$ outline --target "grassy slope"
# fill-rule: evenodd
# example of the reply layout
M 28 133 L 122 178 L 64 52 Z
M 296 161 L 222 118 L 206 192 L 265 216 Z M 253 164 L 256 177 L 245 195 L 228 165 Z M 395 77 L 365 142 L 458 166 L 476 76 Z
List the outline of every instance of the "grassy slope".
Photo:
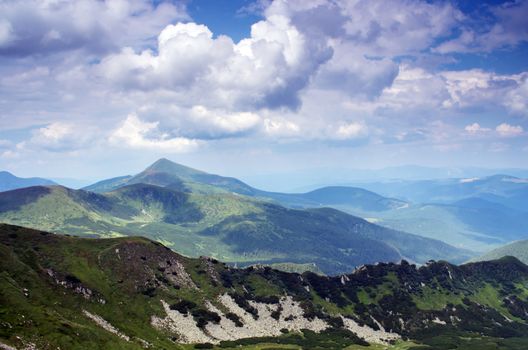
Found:
M 346 272 L 361 264 L 382 261 L 397 261 L 404 257 L 413 261 L 424 262 L 430 259 L 467 260 L 470 256 L 443 243 L 386 229 L 332 209 L 294 210 L 238 195 L 225 193 L 203 195 L 194 193 L 186 193 L 150 185 L 134 184 L 103 195 L 82 191 L 75 191 L 60 187 L 44 187 L 0 193 L 0 221 L 57 232 L 91 236 L 112 237 L 123 235 L 143 235 L 159 241 L 188 256 L 208 255 L 226 261 L 242 264 L 287 262 L 297 264 L 315 263 L 325 273 Z
M 176 349 L 193 348 L 175 344 L 170 335 L 152 328 L 149 321 L 152 315 L 164 316 L 159 299 L 172 303 L 184 300 L 193 301 L 200 309 L 207 299 L 215 304 L 216 296 L 226 292 L 237 293 L 247 299 L 277 296 L 287 293 L 302 301 L 306 311 L 328 319 L 338 314 L 348 315 L 373 327 L 372 315 L 387 329 L 392 329 L 419 343 L 431 345 L 434 349 L 473 348 L 524 349 L 528 344 L 528 326 L 525 312 L 528 308 L 528 267 L 511 258 L 493 262 L 473 264 L 458 267 L 444 263 L 437 263 L 417 269 L 409 264 L 368 266 L 348 276 L 344 284 L 341 277 L 329 278 L 307 273 L 301 277 L 264 268 L 242 270 L 230 269 L 220 263 L 181 257 L 160 245 L 140 237 L 97 240 L 61 236 L 0 224 L 0 341 L 21 347 L 26 343 L 34 343 L 40 348 L 95 349 L 140 349 L 144 340 L 154 348 Z M 252 339 L 223 343 L 222 348 L 233 348 L 241 344 L 250 349 L 275 348 L 290 349 L 325 347 L 363 349 L 333 332 L 317 335 L 309 333 L 291 334 L 278 338 Z M 190 289 L 184 283 L 167 281 L 168 276 L 161 267 L 169 261 L 182 263 L 199 289 Z M 100 316 L 132 339 L 127 342 L 101 328 L 82 314 L 83 309 Z M 391 349 L 419 349 L 410 342 L 401 342 Z M 92 290 L 92 297 L 86 298 L 77 292 L 81 286 Z M 430 321 L 434 319 L 456 322 L 441 325 Z M 504 304 L 514 296 L 518 299 L 513 306 Z M 220 276 L 221 284 L 214 282 L 213 275 Z M 513 322 L 505 322 L 504 315 Z M 282 345 L 263 345 L 278 343 Z
M 473 259 L 473 261 L 482 261 L 493 260 L 501 258 L 505 256 L 513 256 L 517 258 L 524 263 L 528 263 L 528 240 L 524 240 L 522 241 L 517 241 L 491 251 L 477 258 Z
M 525 229 L 528 222 L 528 217 L 525 212 L 525 201 L 528 185 L 521 180 L 503 175 L 499 175 L 473 181 L 465 181 L 457 179 L 372 184 L 370 189 L 383 191 L 399 198 L 404 198 L 407 194 L 416 203 L 430 202 L 454 203 L 450 205 L 442 204 L 412 204 L 396 199 L 384 197 L 361 188 L 347 187 L 327 187 L 306 193 L 292 194 L 260 191 L 236 179 L 210 174 L 175 163 L 165 159 L 160 159 L 142 172 L 124 181 L 118 179 L 100 183 L 86 188 L 93 191 L 103 192 L 133 183 L 146 183 L 198 194 L 236 193 L 278 203 L 293 208 L 309 208 L 332 207 L 390 228 L 441 240 L 457 247 L 482 252 L 514 240 L 526 238 L 528 234 Z M 487 202 L 489 206 L 483 206 L 476 202 Z

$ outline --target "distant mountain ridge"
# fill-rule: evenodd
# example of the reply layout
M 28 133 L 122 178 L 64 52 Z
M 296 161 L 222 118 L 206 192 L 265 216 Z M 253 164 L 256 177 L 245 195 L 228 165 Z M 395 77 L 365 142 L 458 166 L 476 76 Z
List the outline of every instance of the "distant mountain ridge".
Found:
M 121 187 L 111 192 L 102 194 L 81 190 L 73 190 L 58 186 L 46 187 L 33 187 L 0 193 L 0 221 L 13 224 L 56 232 L 90 236 L 112 237 L 124 235 L 141 235 L 156 239 L 188 256 L 208 255 L 243 266 L 258 263 L 272 264 L 276 263 L 315 264 L 324 272 L 331 274 L 349 271 L 361 264 L 404 259 L 424 263 L 430 259 L 445 259 L 456 262 L 464 261 L 472 257 L 470 252 L 458 249 L 439 241 L 384 228 L 331 208 L 297 210 L 288 208 L 269 202 L 229 193 L 204 194 L 180 191 L 167 187 L 139 183 Z
M 521 210 L 528 210 L 528 203 L 524 203 L 520 197 L 524 199 L 528 198 L 528 179 L 519 178 L 514 176 L 497 174 L 492 176 L 467 178 L 458 178 L 431 180 L 408 181 L 407 180 L 378 182 L 354 184 L 368 190 L 372 190 L 382 195 L 410 201 L 416 203 L 451 203 L 465 199 L 472 198 L 480 198 L 495 202 Z M 525 206 L 519 207 L 520 204 Z
M 160 159 L 142 172 L 123 181 L 115 181 L 113 186 L 92 186 L 85 188 L 94 191 L 103 192 L 133 183 L 146 183 L 175 189 L 180 191 L 206 194 L 219 193 L 235 193 L 281 204 L 291 208 L 310 208 L 331 207 L 393 229 L 442 240 L 458 247 L 480 251 L 485 251 L 513 240 L 528 238 L 528 232 L 523 229 L 528 223 L 528 215 L 525 210 L 528 202 L 528 181 L 508 175 L 496 175 L 483 178 L 469 178 L 386 182 L 367 184 L 359 184 L 365 188 L 345 186 L 328 186 L 305 193 L 279 193 L 259 190 L 237 179 L 210 174 L 178 164 L 166 159 Z
M 345 204 L 368 210 L 385 210 L 403 205 L 403 201 L 384 197 L 364 189 L 351 187 L 335 187 L 331 186 L 305 193 L 283 193 L 264 191 L 255 188 L 235 178 L 211 174 L 175 163 L 167 159 L 161 158 L 143 171 L 133 176 L 125 176 L 101 181 L 82 189 L 100 193 L 111 191 L 130 184 L 143 183 L 166 187 L 181 191 L 207 194 L 214 193 L 235 193 L 261 199 L 272 200 L 287 206 L 305 208 L 326 206 L 332 204 Z
M 443 241 L 461 248 L 483 252 L 514 240 L 528 238 L 528 232 L 524 229 L 528 224 L 528 215 L 525 210 L 528 202 L 528 184 L 526 180 L 506 175 L 496 175 L 484 178 L 471 178 L 391 182 L 363 184 L 367 189 L 347 186 L 329 186 L 305 193 L 283 193 L 263 191 L 253 187 L 235 178 L 206 173 L 162 158 L 158 160 L 138 174 L 119 177 L 100 181 L 83 189 L 98 193 L 108 193 L 133 184 L 150 184 L 185 193 L 200 195 L 230 195 L 235 194 L 299 209 L 331 207 L 389 228 Z M 409 197 L 412 201 L 400 199 Z M 388 196 L 377 194 L 378 191 Z
M 18 177 L 9 172 L 5 171 L 0 171 L 0 192 L 5 191 L 21 188 L 33 186 L 44 185 L 56 185 L 55 182 L 47 179 L 36 177 L 28 178 L 24 178 Z

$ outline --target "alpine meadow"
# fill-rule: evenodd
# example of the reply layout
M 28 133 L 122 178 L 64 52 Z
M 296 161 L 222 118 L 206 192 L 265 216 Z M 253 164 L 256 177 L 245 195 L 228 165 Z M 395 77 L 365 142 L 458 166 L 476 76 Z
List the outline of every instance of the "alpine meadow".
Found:
M 293 350 L 528 350 L 528 0 L 459 1 L 433 0 L 0 0 L 0 350 L 212 349 Z

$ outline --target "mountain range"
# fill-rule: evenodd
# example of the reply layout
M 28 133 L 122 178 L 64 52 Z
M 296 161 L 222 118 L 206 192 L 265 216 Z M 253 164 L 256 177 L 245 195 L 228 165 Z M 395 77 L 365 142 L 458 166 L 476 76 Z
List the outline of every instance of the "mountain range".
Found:
M 307 209 L 303 210 L 287 208 L 271 202 L 231 193 L 210 185 L 199 185 L 199 192 L 188 192 L 191 185 L 170 183 L 167 187 L 141 183 L 130 184 L 102 194 L 81 190 L 73 190 L 58 186 L 44 187 L 32 187 L 0 193 L 0 221 L 23 226 L 91 237 L 115 237 L 125 235 L 141 235 L 157 240 L 183 254 L 196 257 L 202 255 L 212 256 L 223 261 L 245 265 L 264 263 L 314 264 L 325 273 L 332 274 L 346 272 L 362 264 L 383 261 L 398 261 L 404 258 L 421 263 L 431 259 L 447 259 L 457 262 L 469 259 L 471 254 L 438 241 L 385 228 L 331 208 Z M 156 174 L 153 178 L 166 180 L 168 176 Z M 203 194 L 211 189 L 218 193 Z
M 497 174 L 492 176 L 465 178 L 457 178 L 430 180 L 412 181 L 404 180 L 366 183 L 361 183 L 361 187 L 369 190 L 373 190 L 382 195 L 396 198 L 417 203 L 451 203 L 470 198 L 477 198 L 500 204 L 515 209 L 524 211 L 528 211 L 528 204 L 525 199 L 528 198 L 528 179 L 520 178 L 508 175 Z
M 528 238 L 528 180 L 505 175 L 497 175 L 480 178 L 467 178 L 409 181 L 394 181 L 356 184 L 364 188 L 349 186 L 328 186 L 305 193 L 282 193 L 263 191 L 250 186 L 237 179 L 209 174 L 174 163 L 166 159 L 160 159 L 144 171 L 135 176 L 123 177 L 104 181 L 84 188 L 91 191 L 104 192 L 129 184 L 141 182 L 177 189 L 189 192 L 216 193 L 220 190 L 240 194 L 274 202 L 292 208 L 310 208 L 331 207 L 368 220 L 373 223 L 394 229 L 440 240 L 460 248 L 483 252 L 515 240 Z
M 57 185 L 54 181 L 36 177 L 28 178 L 24 178 L 18 177 L 9 172 L 5 171 L 0 171 L 0 192 L 20 188 L 42 185 Z
M 424 350 L 429 349 L 526 349 L 528 342 L 528 267 L 513 257 L 458 266 L 443 262 L 431 262 L 419 268 L 405 261 L 364 266 L 351 273 L 330 277 L 310 273 L 298 274 L 282 272 L 261 265 L 238 270 L 210 258 L 191 259 L 177 254 L 158 243 L 141 237 L 127 237 L 108 239 L 88 239 L 55 234 L 2 224 L 0 230 L 0 348 L 7 349 L 293 349 L 394 349 Z
M 495 175 L 488 177 L 433 180 L 421 181 L 392 181 L 360 184 L 367 190 L 374 190 L 380 194 L 408 202 L 407 207 L 375 213 L 362 213 L 353 208 L 342 206 L 333 206 L 352 214 L 371 217 L 381 225 L 434 238 L 441 238 L 446 242 L 456 246 L 479 251 L 486 251 L 515 240 L 528 238 L 528 180 L 505 175 Z
M 528 237 L 528 216 L 525 210 L 527 180 L 504 175 L 481 178 L 408 181 L 362 184 L 365 188 L 345 186 L 330 186 L 303 193 L 280 193 L 259 190 L 235 178 L 211 174 L 184 166 L 165 159 L 160 159 L 140 173 L 101 181 L 77 191 L 61 187 L 24 188 L 14 192 L 0 193 L 0 221 L 41 229 L 91 236 L 143 235 L 172 246 L 178 243 L 178 252 L 191 256 L 207 255 L 244 266 L 255 263 L 275 264 L 293 272 L 315 264 L 314 270 L 329 273 L 345 272 L 358 265 L 380 261 L 398 261 L 401 257 L 421 264 L 430 259 L 445 259 L 458 263 L 479 254 L 468 250 L 483 252 L 510 242 Z M 371 247 L 368 251 L 359 247 Z

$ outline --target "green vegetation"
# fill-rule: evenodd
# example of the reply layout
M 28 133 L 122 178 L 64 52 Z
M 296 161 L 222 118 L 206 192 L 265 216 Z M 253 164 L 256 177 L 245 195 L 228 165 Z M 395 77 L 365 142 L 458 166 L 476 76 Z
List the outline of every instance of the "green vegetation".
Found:
M 99 349 L 141 349 L 148 343 L 152 348 L 177 349 L 211 348 L 220 349 L 240 348 L 255 349 L 455 349 L 476 348 L 521 349 L 528 345 L 528 267 L 512 257 L 495 261 L 456 266 L 443 262 L 435 262 L 419 268 L 409 263 L 368 265 L 349 275 L 330 277 L 307 272 L 301 275 L 283 272 L 262 266 L 250 267 L 243 270 L 231 268 L 213 259 L 193 259 L 182 257 L 158 243 L 139 237 L 92 239 L 58 235 L 7 225 L 0 225 L 0 342 L 20 348 L 33 344 L 38 348 Z M 165 301 L 174 312 L 187 313 L 198 329 L 219 323 L 220 316 L 207 305 L 212 305 L 226 314 L 228 310 L 217 298 L 227 293 L 231 294 L 237 304 L 259 317 L 259 312 L 252 306 L 254 302 L 275 304 L 286 294 L 300 304 L 305 318 L 320 318 L 330 326 L 321 333 L 305 330 L 300 332 L 286 331 L 279 337 L 248 338 L 221 342 L 217 345 L 200 344 L 178 345 L 180 334 L 154 327 L 151 322 L 154 316 L 162 319 L 167 316 L 160 300 Z M 368 345 L 344 326 L 339 315 L 350 317 L 359 323 L 377 329 L 381 326 L 413 341 L 399 341 L 390 346 Z M 114 329 L 109 331 L 94 321 L 98 316 Z M 231 314 L 230 318 L 244 325 L 240 316 Z
M 489 252 L 479 257 L 472 260 L 473 261 L 480 261 L 493 260 L 501 258 L 505 256 L 513 256 L 517 258 L 524 263 L 528 263 L 528 240 L 521 241 L 517 241 L 496 249 Z
M 514 178 L 501 175 L 470 181 L 455 179 L 423 181 L 410 181 L 369 184 L 362 184 L 362 188 L 341 186 L 325 187 L 306 193 L 291 194 L 260 191 L 236 179 L 209 174 L 164 159 L 160 159 L 142 172 L 132 177 L 123 177 L 102 181 L 86 188 L 91 191 L 106 192 L 131 184 L 144 183 L 165 187 L 181 191 L 207 195 L 233 193 L 273 202 L 293 208 L 312 208 L 331 207 L 359 217 L 367 218 L 371 222 L 393 229 L 443 241 L 457 247 L 482 252 L 496 247 L 507 242 L 525 237 L 528 220 L 526 201 L 528 190 L 527 184 Z M 385 197 L 363 188 L 379 191 L 390 197 Z
M 398 261 L 403 258 L 422 263 L 430 259 L 446 259 L 456 262 L 466 261 L 470 256 L 466 252 L 437 241 L 387 229 L 332 209 L 295 210 L 249 197 L 225 192 L 208 194 L 182 192 L 171 188 L 138 183 L 119 188 L 111 192 L 101 194 L 64 188 L 59 186 L 45 187 L 35 187 L 0 193 L 0 222 L 13 224 L 56 232 L 92 237 L 145 236 L 162 243 L 180 253 L 190 257 L 209 256 L 240 266 L 256 264 L 268 264 L 287 271 L 296 272 L 310 271 L 331 274 L 349 272 L 359 265 L 381 261 Z

